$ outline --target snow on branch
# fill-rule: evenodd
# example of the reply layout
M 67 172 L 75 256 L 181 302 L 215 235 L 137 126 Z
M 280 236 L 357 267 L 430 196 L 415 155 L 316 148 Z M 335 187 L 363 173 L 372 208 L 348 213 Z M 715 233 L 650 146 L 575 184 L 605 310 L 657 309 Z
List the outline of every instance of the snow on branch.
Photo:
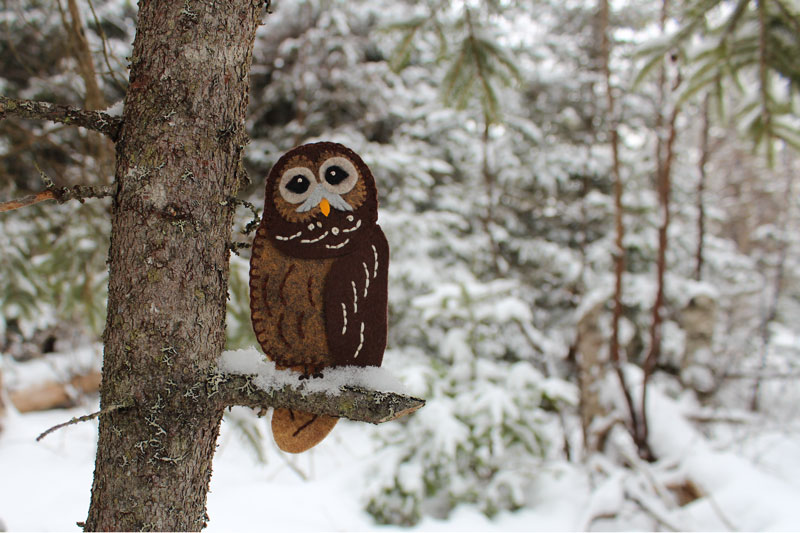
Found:
M 64 105 L 27 100 L 13 99 L 0 95 L 0 119 L 10 116 L 16 116 L 27 119 L 47 120 L 60 123 L 82 127 L 105 134 L 114 141 L 118 139 L 122 122 L 121 118 L 112 116 L 98 111 L 88 111 Z
M 403 388 L 387 370 L 376 367 L 340 367 L 325 369 L 323 378 L 300 379 L 300 373 L 289 370 L 278 370 L 273 362 L 265 360 L 265 356 L 255 349 L 224 352 L 219 359 L 219 373 L 211 376 L 208 385 L 208 396 L 217 398 L 223 406 L 241 405 L 259 409 L 280 407 L 376 424 L 396 419 L 411 413 L 425 405 L 425 401 L 402 393 Z

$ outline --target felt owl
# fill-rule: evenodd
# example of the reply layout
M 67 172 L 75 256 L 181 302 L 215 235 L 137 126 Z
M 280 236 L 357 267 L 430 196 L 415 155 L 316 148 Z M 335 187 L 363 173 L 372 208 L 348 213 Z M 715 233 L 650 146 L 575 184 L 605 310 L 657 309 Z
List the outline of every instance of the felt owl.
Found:
M 387 241 L 377 222 L 378 201 L 375 181 L 368 167 L 356 153 L 341 144 L 321 142 L 296 147 L 283 155 L 272 168 L 267 179 L 263 217 L 253 242 L 250 269 L 251 318 L 256 336 L 265 353 L 278 367 L 298 370 L 302 379 L 321 376 L 324 368 L 336 366 L 380 366 L 387 340 L 387 294 L 389 250 Z M 276 408 L 272 420 L 273 436 L 281 450 L 294 453 L 305 451 L 318 443 L 331 431 L 338 418 Z

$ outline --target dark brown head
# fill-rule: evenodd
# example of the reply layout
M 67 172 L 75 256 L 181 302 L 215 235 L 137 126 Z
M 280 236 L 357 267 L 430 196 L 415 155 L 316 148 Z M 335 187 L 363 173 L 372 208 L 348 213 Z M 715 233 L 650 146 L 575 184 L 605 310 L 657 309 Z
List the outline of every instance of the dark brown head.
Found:
M 320 258 L 333 257 L 349 253 L 360 240 L 359 235 L 368 231 L 376 224 L 378 201 L 374 179 L 368 167 L 356 153 L 341 144 L 326 142 L 298 146 L 284 154 L 272 168 L 266 182 L 264 221 L 269 236 L 275 246 L 287 255 L 306 258 Z

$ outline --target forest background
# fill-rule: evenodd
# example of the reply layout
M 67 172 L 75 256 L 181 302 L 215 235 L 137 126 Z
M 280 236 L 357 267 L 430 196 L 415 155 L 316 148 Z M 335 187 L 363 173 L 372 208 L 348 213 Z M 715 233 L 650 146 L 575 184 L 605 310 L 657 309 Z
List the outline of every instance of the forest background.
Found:
M 794 1 L 449 2 L 297 1 L 274 1 L 257 36 L 253 61 L 245 167 L 252 183 L 239 196 L 261 208 L 265 174 L 282 152 L 310 140 L 338 140 L 362 155 L 379 183 L 382 225 L 391 246 L 389 347 L 385 365 L 429 405 L 407 420 L 377 427 L 349 424 L 345 439 L 321 444 L 317 469 L 310 458 L 286 459 L 272 448 L 265 422 L 242 408 L 230 413 L 226 429 L 246 439 L 247 460 L 282 468 L 311 495 L 331 486 L 325 467 L 347 468 L 361 489 L 337 491 L 345 529 L 391 524 L 426 527 L 530 528 L 542 523 L 558 529 L 797 529 L 800 516 L 790 503 L 800 496 L 797 402 L 800 398 L 800 246 L 797 172 L 800 8 Z M 6 411 L 0 449 L 12 464 L 31 453 L 19 443 L 28 426 L 20 404 L 64 381 L 57 404 L 94 412 L 107 293 L 108 199 L 60 204 L 45 203 L 0 215 L 0 382 Z M 0 9 L 0 95 L 121 112 L 137 9 L 131 1 L 5 1 Z M 41 191 L 45 175 L 58 186 L 111 184 L 114 149 L 95 133 L 62 125 L 10 119 L 0 121 L 0 202 Z M 227 348 L 256 346 L 249 320 L 246 246 L 232 253 Z M 14 529 L 36 529 L 13 513 L 18 492 L 0 497 L 0 517 Z M 266 474 L 246 486 L 266 499 L 280 486 Z M 239 210 L 236 241 L 246 244 L 252 212 Z M 85 510 L 65 508 L 61 523 L 70 524 Z M 67 438 L 49 451 L 62 452 L 79 445 Z

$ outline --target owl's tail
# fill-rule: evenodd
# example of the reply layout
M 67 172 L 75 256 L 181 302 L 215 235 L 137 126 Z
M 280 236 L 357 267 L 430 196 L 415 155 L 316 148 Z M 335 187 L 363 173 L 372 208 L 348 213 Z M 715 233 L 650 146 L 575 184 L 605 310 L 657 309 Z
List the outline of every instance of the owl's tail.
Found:
M 282 408 L 274 409 L 271 425 L 274 439 L 280 449 L 290 453 L 301 453 L 311 448 L 324 439 L 338 422 L 338 418 Z

